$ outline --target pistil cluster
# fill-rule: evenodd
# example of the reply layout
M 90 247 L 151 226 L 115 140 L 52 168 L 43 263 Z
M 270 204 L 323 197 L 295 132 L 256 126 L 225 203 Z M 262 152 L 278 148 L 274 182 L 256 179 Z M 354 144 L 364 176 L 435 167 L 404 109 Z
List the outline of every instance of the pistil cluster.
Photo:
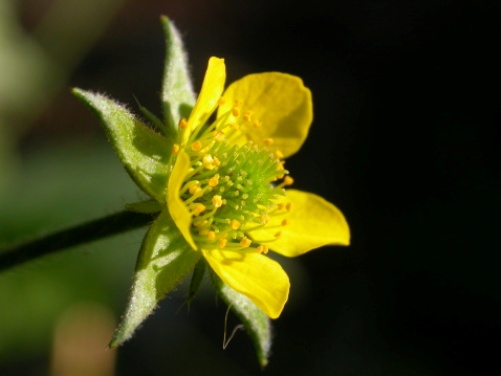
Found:
M 248 141 L 242 142 L 245 133 L 249 128 L 262 126 L 260 121 L 253 119 L 251 110 L 242 115 L 238 101 L 231 110 L 216 119 L 213 123 L 207 125 L 199 124 L 191 133 L 185 146 L 174 145 L 173 153 L 177 154 L 181 148 L 187 153 L 190 159 L 190 168 L 181 188 L 180 195 L 192 216 L 191 232 L 196 244 L 205 249 L 231 249 L 267 253 L 269 248 L 266 244 L 276 239 L 281 233 L 279 228 L 271 239 L 252 239 L 251 234 L 253 230 L 267 226 L 271 216 L 284 216 L 278 228 L 287 224 L 286 215 L 291 207 L 280 202 L 280 197 L 285 195 L 283 186 L 293 184 L 279 152 L 272 152 L 266 148 Z M 180 120 L 180 132 L 186 131 L 187 124 L 186 120 Z M 266 139 L 265 146 L 273 143 L 273 139 Z

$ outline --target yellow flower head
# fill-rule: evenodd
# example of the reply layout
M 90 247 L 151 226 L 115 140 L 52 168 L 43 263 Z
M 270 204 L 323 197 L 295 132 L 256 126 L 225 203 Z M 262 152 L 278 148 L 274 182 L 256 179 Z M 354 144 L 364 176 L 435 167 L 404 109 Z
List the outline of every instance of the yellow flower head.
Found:
M 293 257 L 327 244 L 347 245 L 349 241 L 349 229 L 343 215 L 334 205 L 311 193 L 285 189 L 294 182 L 285 168 L 283 159 L 298 151 L 305 140 L 312 120 L 312 105 L 311 94 L 298 77 L 276 72 L 249 75 L 230 85 L 224 93 L 225 73 L 224 60 L 212 57 L 210 60 L 199 97 L 188 119 L 180 120 L 178 140 L 173 148 L 166 198 L 170 215 L 193 250 L 201 252 L 211 267 L 226 284 L 248 297 L 272 319 L 279 316 L 288 298 L 289 280 L 281 266 L 266 255 L 269 249 L 286 256 Z

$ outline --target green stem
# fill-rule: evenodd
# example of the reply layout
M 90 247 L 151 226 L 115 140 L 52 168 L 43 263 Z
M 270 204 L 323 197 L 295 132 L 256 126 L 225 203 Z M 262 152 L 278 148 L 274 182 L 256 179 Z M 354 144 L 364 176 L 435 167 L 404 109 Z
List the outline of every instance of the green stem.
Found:
M 8 269 L 51 253 L 113 235 L 138 228 L 151 223 L 154 218 L 153 215 L 124 211 L 99 219 L 95 220 L 53 233 L 32 241 L 23 244 L 17 245 L 11 248 L 0 252 L 0 271 Z

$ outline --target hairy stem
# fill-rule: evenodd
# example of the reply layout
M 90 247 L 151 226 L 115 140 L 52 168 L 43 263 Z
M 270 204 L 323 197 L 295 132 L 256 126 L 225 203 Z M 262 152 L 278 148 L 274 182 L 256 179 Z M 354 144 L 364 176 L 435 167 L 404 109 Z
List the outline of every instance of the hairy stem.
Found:
M 138 228 L 149 224 L 154 219 L 153 215 L 125 211 L 62 230 L 22 244 L 14 246 L 12 248 L 0 251 L 0 271 L 14 267 L 28 261 L 33 260 L 42 256 L 113 235 Z

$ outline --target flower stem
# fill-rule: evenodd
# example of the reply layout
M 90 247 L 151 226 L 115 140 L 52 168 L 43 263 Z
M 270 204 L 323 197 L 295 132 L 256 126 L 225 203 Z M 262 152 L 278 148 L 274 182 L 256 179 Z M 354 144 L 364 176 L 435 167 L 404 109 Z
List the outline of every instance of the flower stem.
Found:
M 0 252 L 0 271 L 8 269 L 43 256 L 75 246 L 131 230 L 147 225 L 155 218 L 151 215 L 126 211 L 123 211 L 112 215 L 68 228 L 13 247 Z

